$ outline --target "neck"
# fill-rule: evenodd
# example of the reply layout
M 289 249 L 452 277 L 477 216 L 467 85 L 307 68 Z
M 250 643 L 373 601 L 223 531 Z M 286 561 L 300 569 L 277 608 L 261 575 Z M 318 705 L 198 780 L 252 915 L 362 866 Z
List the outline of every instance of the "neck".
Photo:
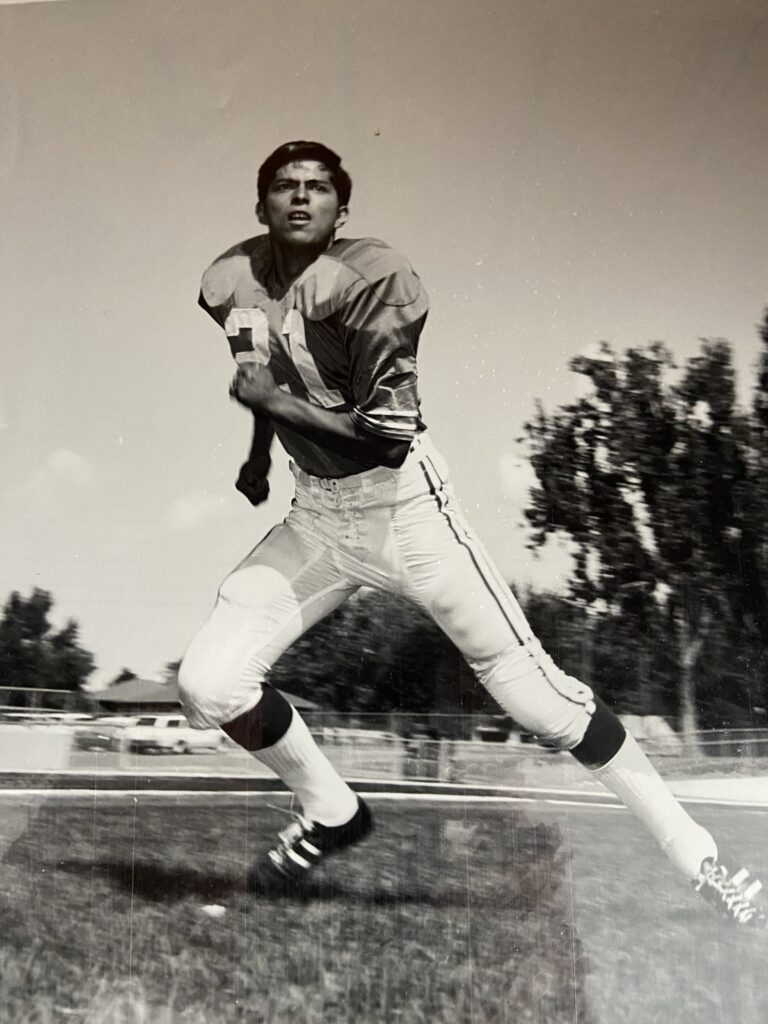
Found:
M 324 246 L 309 246 L 293 247 L 277 245 L 272 239 L 271 246 L 275 279 L 280 286 L 286 288 L 294 281 L 321 255 L 333 244 L 334 240 L 332 236 Z

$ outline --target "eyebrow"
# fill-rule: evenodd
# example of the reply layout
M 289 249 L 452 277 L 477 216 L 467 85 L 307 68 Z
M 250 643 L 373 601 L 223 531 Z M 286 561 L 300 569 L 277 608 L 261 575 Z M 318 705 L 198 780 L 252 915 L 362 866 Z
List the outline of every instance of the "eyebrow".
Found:
M 297 183 L 301 180 L 294 177 L 283 175 L 275 177 L 272 182 L 272 185 L 283 182 L 292 183 Z M 329 179 L 313 178 L 304 179 L 304 184 L 322 184 L 332 186 L 333 182 Z

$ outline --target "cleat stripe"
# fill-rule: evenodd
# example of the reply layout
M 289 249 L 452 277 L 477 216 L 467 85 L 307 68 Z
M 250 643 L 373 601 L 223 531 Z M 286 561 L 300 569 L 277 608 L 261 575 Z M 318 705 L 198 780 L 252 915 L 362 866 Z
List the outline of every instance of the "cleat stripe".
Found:
M 281 858 L 273 851 L 269 851 L 269 858 L 275 870 L 280 874 L 284 876 L 287 875 L 286 867 Z
M 312 867 L 311 863 L 296 853 L 292 848 L 286 851 L 288 857 L 305 870 L 307 870 Z

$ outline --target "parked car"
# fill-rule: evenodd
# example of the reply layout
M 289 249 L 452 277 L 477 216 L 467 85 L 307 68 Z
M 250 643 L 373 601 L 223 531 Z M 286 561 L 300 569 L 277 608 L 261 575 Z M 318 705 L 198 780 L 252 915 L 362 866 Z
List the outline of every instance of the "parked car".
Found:
M 125 731 L 125 745 L 129 751 L 139 753 L 168 753 L 183 754 L 204 751 L 219 751 L 229 746 L 226 735 L 219 729 L 195 729 L 189 726 L 187 719 L 181 715 L 145 715 L 138 718 L 135 725 Z
M 137 716 L 110 716 L 96 719 L 85 725 L 78 728 L 75 737 L 75 744 L 77 748 L 84 750 L 120 750 L 124 743 L 125 731 L 137 723 Z
M 473 731 L 473 739 L 486 742 L 506 743 L 511 736 L 514 723 L 508 716 L 494 715 L 486 718 L 477 725 Z

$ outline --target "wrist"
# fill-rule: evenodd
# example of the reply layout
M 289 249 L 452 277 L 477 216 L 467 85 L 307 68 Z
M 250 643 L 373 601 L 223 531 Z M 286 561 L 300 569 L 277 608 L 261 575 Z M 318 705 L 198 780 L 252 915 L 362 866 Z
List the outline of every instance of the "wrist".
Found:
M 262 406 L 262 412 L 268 417 L 272 419 L 279 419 L 281 413 L 285 410 L 286 400 L 290 400 L 291 396 L 287 393 L 276 387 L 269 395 Z

